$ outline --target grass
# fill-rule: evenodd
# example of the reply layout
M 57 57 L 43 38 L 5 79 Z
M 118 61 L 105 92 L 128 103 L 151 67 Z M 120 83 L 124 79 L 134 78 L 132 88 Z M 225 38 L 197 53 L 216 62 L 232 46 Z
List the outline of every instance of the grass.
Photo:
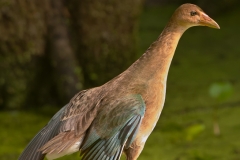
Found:
M 240 11 L 236 10 L 217 17 L 212 17 L 221 25 L 221 30 L 216 30 L 205 27 L 196 27 L 187 31 L 181 39 L 179 44 L 169 72 L 167 93 L 165 106 L 159 121 L 156 127 L 147 142 L 139 160 L 149 159 L 156 160 L 236 160 L 240 160 L 240 123 L 239 119 L 240 111 L 240 101 L 239 97 L 240 93 L 240 47 L 238 47 L 238 37 L 240 37 L 240 32 L 236 32 L 240 26 L 236 19 L 239 19 Z M 0 152 L 0 160 L 6 160 L 17 159 L 18 156 L 30 140 L 47 122 L 56 111 L 56 109 L 43 109 L 38 112 L 26 112 L 20 111 L 4 112 L 0 112 L 0 126 L 1 130 L 0 135 L 1 139 Z M 149 7 L 145 8 L 140 21 L 139 53 L 143 53 L 151 43 L 157 38 L 176 6 L 163 7 Z M 218 103 L 208 95 L 209 87 L 216 82 L 230 82 L 234 89 L 234 93 L 226 102 Z M 219 123 L 221 131 L 221 135 L 216 137 L 213 133 L 212 115 L 214 106 L 218 108 Z M 71 160 L 79 158 L 79 152 L 73 155 L 61 158 L 61 160 Z

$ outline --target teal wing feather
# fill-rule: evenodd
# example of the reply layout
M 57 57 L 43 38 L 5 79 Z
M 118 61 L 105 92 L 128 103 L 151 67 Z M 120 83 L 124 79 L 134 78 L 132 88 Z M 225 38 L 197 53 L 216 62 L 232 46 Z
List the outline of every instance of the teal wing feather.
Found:
M 54 115 L 47 125 L 34 137 L 25 149 L 18 159 L 19 160 L 43 160 L 45 156 L 45 155 L 40 152 L 38 152 L 38 149 L 42 146 L 48 141 L 56 135 L 58 134 L 59 130 L 61 117 L 63 112 L 67 105 L 66 105 Z
M 81 150 L 82 160 L 117 160 L 120 158 L 124 145 L 127 149 L 134 140 L 137 133 L 143 117 L 145 112 L 145 103 L 140 95 L 133 95 L 111 101 L 105 104 L 109 106 L 103 106 L 98 115 L 93 122 L 89 130 L 85 139 L 80 148 Z

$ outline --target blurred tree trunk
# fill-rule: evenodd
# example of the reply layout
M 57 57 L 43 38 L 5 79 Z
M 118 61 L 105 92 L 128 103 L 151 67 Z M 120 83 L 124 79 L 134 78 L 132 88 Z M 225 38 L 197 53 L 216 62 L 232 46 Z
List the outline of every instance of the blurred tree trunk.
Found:
M 46 45 L 43 58 L 38 57 L 36 62 L 39 67 L 32 81 L 32 86 L 30 89 L 26 103 L 33 101 L 38 104 L 42 105 L 48 103 L 59 105 L 63 105 L 69 101 L 82 87 L 81 78 L 81 73 L 78 72 L 79 68 L 75 54 L 71 44 L 71 38 L 69 34 L 69 24 L 68 26 L 69 18 L 68 10 L 65 5 L 63 0 L 50 0 L 45 7 L 46 26 L 47 32 L 45 41 Z
M 49 36 L 50 50 L 51 55 L 52 65 L 55 71 L 56 76 L 53 80 L 57 86 L 58 92 L 61 99 L 69 100 L 72 97 L 78 92 L 80 88 L 79 84 L 81 84 L 80 79 L 76 72 L 77 68 L 77 63 L 76 59 L 70 40 L 67 22 L 69 17 L 67 9 L 64 5 L 62 0 L 50 0 L 50 5 L 47 18 Z
M 136 36 L 138 23 L 138 19 L 143 1 L 141 0 L 123 0 L 119 1 L 105 0 L 98 1 L 90 0 L 80 0 L 82 1 L 75 0 L 76 5 L 69 4 L 70 11 L 73 16 L 73 22 L 77 22 L 74 25 L 76 31 L 75 35 L 77 40 L 74 42 L 80 42 L 77 48 L 78 52 L 77 55 L 83 70 L 84 80 L 84 87 L 91 87 L 101 85 L 126 69 L 136 58 Z
M 136 58 L 136 41 L 137 21 L 140 10 L 142 4 L 142 0 L 126 1 L 128 0 L 118 1 L 102 0 L 98 1 L 86 0 L 74 0 L 70 1 L 58 0 L 43 1 L 31 0 L 2 0 L 0 3 L 0 102 L 0 108 L 9 108 L 32 107 L 38 106 L 44 104 L 53 104 L 62 105 L 68 102 L 69 98 L 80 89 L 101 84 L 113 77 L 128 67 Z M 84 81 L 84 86 L 81 85 Z

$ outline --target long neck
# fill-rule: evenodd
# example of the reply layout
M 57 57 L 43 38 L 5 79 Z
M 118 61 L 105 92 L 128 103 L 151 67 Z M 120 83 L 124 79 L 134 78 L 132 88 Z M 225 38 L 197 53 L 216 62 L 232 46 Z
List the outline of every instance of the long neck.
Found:
M 138 60 L 128 69 L 131 74 L 130 76 L 135 76 L 135 79 L 141 79 L 141 81 L 147 81 L 145 82 L 152 80 L 162 81 L 166 81 L 170 65 L 176 49 L 179 40 L 184 32 L 187 28 L 180 27 L 175 25 L 170 21 L 165 28 L 159 37 L 149 48 L 142 56 L 142 57 Z
M 164 87 L 163 85 L 166 83 L 168 73 L 171 62 L 179 40 L 187 28 L 183 27 L 180 27 L 176 25 L 170 20 L 163 31 L 159 37 L 140 58 L 121 74 L 113 79 L 114 80 L 109 81 L 106 85 L 111 84 L 112 88 L 118 87 L 125 91 L 122 93 L 127 92 L 140 93 L 145 92 L 149 89 Z M 127 86 L 126 88 L 121 87 L 123 86 Z

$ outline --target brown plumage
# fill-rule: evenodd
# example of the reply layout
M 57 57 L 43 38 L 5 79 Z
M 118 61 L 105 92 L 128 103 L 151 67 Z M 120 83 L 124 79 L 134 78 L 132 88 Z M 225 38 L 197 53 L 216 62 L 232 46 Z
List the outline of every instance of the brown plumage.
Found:
M 167 76 L 169 69 L 176 47 L 181 36 L 189 27 L 196 26 L 206 26 L 214 28 L 219 28 L 218 24 L 210 18 L 198 7 L 192 4 L 184 4 L 176 10 L 160 36 L 149 48 L 143 55 L 143 56 L 134 63 L 124 72 L 102 86 L 82 91 L 73 97 L 69 103 L 61 109 L 39 133 L 34 137 L 18 160 L 42 160 L 46 154 L 49 159 L 54 159 L 73 152 L 80 150 L 84 159 L 90 159 L 94 160 L 107 159 L 118 160 L 123 150 L 129 160 L 136 160 L 140 154 L 148 137 L 155 126 L 160 116 L 164 104 L 166 87 Z

